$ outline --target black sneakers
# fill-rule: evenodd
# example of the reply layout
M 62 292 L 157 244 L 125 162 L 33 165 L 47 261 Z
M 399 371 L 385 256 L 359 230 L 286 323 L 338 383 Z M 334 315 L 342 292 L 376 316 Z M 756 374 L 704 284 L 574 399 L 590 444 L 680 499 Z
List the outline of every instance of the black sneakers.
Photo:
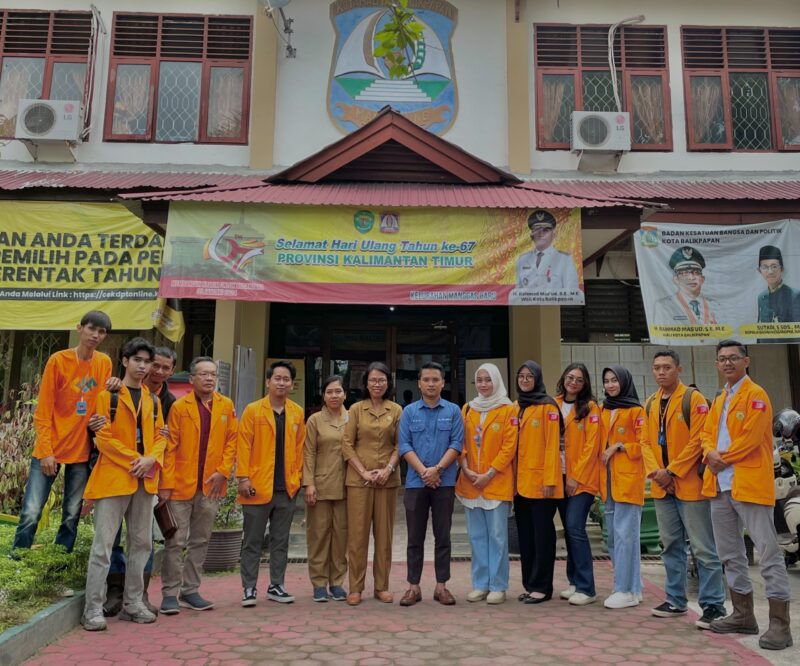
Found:
M 684 615 L 688 612 L 686 608 L 682 609 L 673 606 L 667 602 L 665 602 L 655 608 L 653 608 L 651 612 L 653 616 L 666 618 L 669 617 L 675 617 Z
M 711 622 L 718 619 L 724 618 L 727 614 L 724 607 L 714 606 L 708 606 L 703 611 L 702 617 L 695 621 L 695 626 L 700 629 L 709 630 Z
M 268 587 L 267 594 L 267 598 L 278 603 L 292 603 L 295 599 L 293 596 L 286 592 L 282 585 L 272 584 Z
M 241 607 L 251 607 L 256 605 L 256 588 L 245 588 L 244 591 L 241 603 Z

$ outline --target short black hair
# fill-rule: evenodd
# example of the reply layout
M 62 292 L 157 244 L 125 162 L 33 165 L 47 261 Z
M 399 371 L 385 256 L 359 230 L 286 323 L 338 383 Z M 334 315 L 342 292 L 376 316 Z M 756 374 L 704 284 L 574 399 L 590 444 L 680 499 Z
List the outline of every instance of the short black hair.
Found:
M 731 347 L 738 347 L 739 353 L 746 357 L 748 356 L 747 347 L 743 344 L 738 341 L 731 339 L 726 339 L 720 341 L 716 346 L 716 354 L 718 354 L 721 349 Z
M 212 357 L 206 356 L 199 356 L 194 358 L 191 362 L 189 366 L 189 375 L 195 375 L 196 373 L 197 365 L 204 362 L 209 362 L 215 365 L 216 368 L 216 363 Z M 156 355 L 160 352 L 156 349 Z
M 291 361 L 283 360 L 279 360 L 272 363 L 269 367 L 266 372 L 266 379 L 268 380 L 272 378 L 275 369 L 281 367 L 288 369 L 292 380 L 295 380 L 297 372 L 295 366 Z
M 654 355 L 652 360 L 654 360 L 660 357 L 669 357 L 673 359 L 676 366 L 680 366 L 680 358 L 679 354 L 675 351 L 671 349 L 658 350 Z
M 90 324 L 96 327 L 105 329 L 108 334 L 112 331 L 112 325 L 110 317 L 104 311 L 94 310 L 84 314 L 80 321 L 80 326 L 84 326 Z
M 128 359 L 140 352 L 144 351 L 148 354 L 151 361 L 154 359 L 154 348 L 152 344 L 142 337 L 134 337 L 123 345 L 121 352 L 121 358 Z
M 388 399 L 388 397 L 392 395 L 394 387 L 392 375 L 390 369 L 385 363 L 378 361 L 374 361 L 368 365 L 367 369 L 363 377 L 363 387 L 365 392 L 365 396 L 369 397 L 368 386 L 368 382 L 369 374 L 373 371 L 378 371 L 385 375 L 387 379 L 387 386 L 386 390 L 382 396 L 382 399 Z
M 154 347 L 154 353 L 156 356 L 160 356 L 168 358 L 172 361 L 173 370 L 175 366 L 177 361 L 177 354 L 174 350 L 164 346 Z
M 322 384 L 321 391 L 324 394 L 328 386 L 332 384 L 338 382 L 341 386 L 344 391 L 344 378 L 340 375 L 331 375 L 324 380 Z
M 431 361 L 424 364 L 420 367 L 418 375 L 418 379 L 421 379 L 422 371 L 427 369 L 438 370 L 444 380 L 445 376 L 445 371 L 443 366 L 439 363 Z

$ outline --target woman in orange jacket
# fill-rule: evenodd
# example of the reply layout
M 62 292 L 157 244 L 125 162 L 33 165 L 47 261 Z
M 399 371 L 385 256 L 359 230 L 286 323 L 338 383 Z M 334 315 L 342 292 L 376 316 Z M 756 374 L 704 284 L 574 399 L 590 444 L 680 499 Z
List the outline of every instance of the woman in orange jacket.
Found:
M 642 587 L 640 569 L 640 527 L 644 497 L 645 475 L 641 452 L 640 437 L 645 418 L 630 372 L 621 365 L 604 368 L 602 376 L 606 398 L 602 404 L 599 459 L 601 463 L 600 490 L 605 507 L 609 551 L 614 569 L 614 591 L 604 602 L 605 608 L 618 609 L 639 605 L 641 599 Z M 585 483 L 587 477 L 583 475 L 578 480 Z
M 586 531 L 587 516 L 599 491 L 600 466 L 597 456 L 597 447 L 600 430 L 600 410 L 593 396 L 588 369 L 581 363 L 571 363 L 563 372 L 556 386 L 556 400 L 561 410 L 565 430 L 562 440 L 561 464 L 565 482 L 565 497 L 559 504 L 558 509 L 565 532 L 567 551 L 567 577 L 570 585 L 559 595 L 574 605 L 586 605 L 596 600 L 591 549 Z M 578 483 L 577 476 L 585 477 L 587 483 Z
M 488 363 L 480 365 L 474 377 L 478 396 L 463 407 L 465 425 L 464 446 L 461 462 L 461 472 L 456 485 L 456 495 L 464 506 L 472 553 L 472 590 L 467 596 L 467 601 L 476 602 L 484 600 L 489 604 L 499 604 L 505 601 L 509 578 L 508 535 L 508 519 L 514 488 L 513 463 L 517 445 L 516 411 L 508 397 L 499 369 L 493 364 Z
M 527 361 L 517 370 L 518 408 L 518 445 L 516 475 L 517 494 L 514 499 L 515 514 L 519 536 L 523 585 L 526 591 L 518 599 L 527 604 L 538 604 L 552 599 L 556 538 L 554 519 L 558 502 L 564 496 L 559 449 L 559 442 L 563 426 L 558 405 L 554 399 L 547 394 L 544 386 L 541 367 L 533 361 Z

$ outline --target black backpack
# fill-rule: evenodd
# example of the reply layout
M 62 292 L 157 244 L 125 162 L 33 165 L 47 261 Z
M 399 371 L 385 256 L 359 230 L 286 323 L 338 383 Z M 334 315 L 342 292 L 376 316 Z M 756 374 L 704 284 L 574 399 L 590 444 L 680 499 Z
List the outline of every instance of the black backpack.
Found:
M 687 387 L 681 403 L 681 409 L 684 421 L 688 430 L 691 426 L 691 402 L 693 393 L 698 390 L 693 387 Z M 656 393 L 653 393 L 647 400 L 645 404 L 645 411 L 648 418 Z M 698 467 L 698 474 L 702 479 L 706 466 L 705 464 L 701 462 Z

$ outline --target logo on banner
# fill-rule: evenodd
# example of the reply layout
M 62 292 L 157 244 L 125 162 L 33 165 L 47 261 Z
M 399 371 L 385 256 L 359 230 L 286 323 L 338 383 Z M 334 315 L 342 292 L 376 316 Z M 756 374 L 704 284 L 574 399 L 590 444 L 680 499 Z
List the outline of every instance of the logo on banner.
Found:
M 407 48 L 410 66 L 400 79 L 389 78 L 389 66 L 383 57 L 374 56 L 375 47 L 380 45 L 375 36 L 383 30 L 391 19 L 391 12 L 381 0 L 338 0 L 330 5 L 330 15 L 336 34 L 329 80 L 327 104 L 330 116 L 339 130 L 349 133 L 371 121 L 380 109 L 387 105 L 422 127 L 438 135 L 445 134 L 456 118 L 458 102 L 452 44 L 452 38 L 458 15 L 458 9 L 446 0 L 410 0 L 408 5 L 423 28 L 422 37 Z
M 236 233 L 229 233 L 234 225 L 225 223 L 204 246 L 203 258 L 222 264 L 236 272 L 242 274 L 255 258 L 264 254 L 265 243 L 261 239 L 254 237 L 246 237 Z
M 381 213 L 381 218 L 380 231 L 383 233 L 398 233 L 400 229 L 399 224 L 399 214 L 395 212 Z
M 643 227 L 639 232 L 641 247 L 653 248 L 658 247 L 659 243 L 658 230 L 651 228 Z
M 373 229 L 375 218 L 373 213 L 366 210 L 355 212 L 353 220 L 355 229 L 360 233 L 365 234 Z

